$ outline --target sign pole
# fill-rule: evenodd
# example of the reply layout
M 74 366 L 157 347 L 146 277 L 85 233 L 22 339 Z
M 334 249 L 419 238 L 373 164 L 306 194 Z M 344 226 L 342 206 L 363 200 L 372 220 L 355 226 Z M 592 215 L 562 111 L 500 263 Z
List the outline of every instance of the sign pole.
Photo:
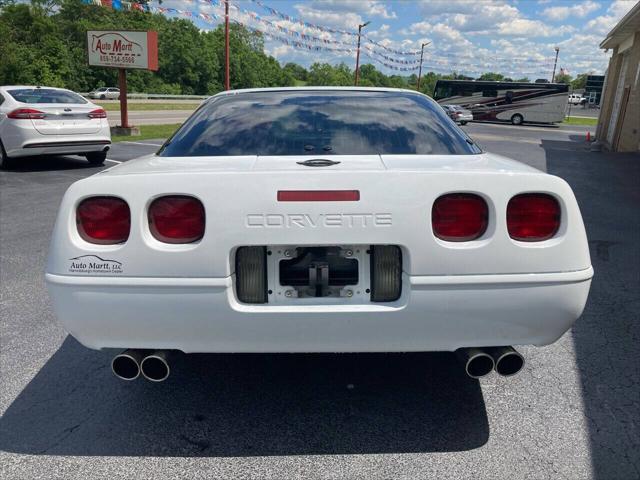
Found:
M 127 92 L 126 68 L 119 68 L 118 71 L 118 78 L 120 94 L 119 97 L 120 102 L 121 124 L 120 126 L 123 128 L 129 128 L 128 119 Z
M 225 0 L 225 90 L 230 90 L 230 71 L 229 56 L 230 52 L 229 45 L 229 0 Z
M 423 60 L 424 47 L 430 44 L 432 42 L 425 42 L 427 43 L 422 43 L 421 50 L 420 62 L 418 78 L 417 79 L 417 87 L 416 89 L 419 93 L 420 89 L 421 76 Z

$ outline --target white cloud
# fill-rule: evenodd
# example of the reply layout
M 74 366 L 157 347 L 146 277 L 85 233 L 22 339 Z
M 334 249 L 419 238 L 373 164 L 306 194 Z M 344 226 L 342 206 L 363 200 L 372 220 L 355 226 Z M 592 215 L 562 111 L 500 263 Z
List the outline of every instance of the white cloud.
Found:
M 301 8 L 326 13 L 326 12 L 333 13 L 346 12 L 350 14 L 357 14 L 362 18 L 367 17 L 366 20 L 370 20 L 373 17 L 380 17 L 386 19 L 393 19 L 397 18 L 396 13 L 388 8 L 389 7 L 379 0 L 324 0 L 320 1 L 316 0 L 308 3 L 295 5 L 295 8 L 302 14 Z
M 357 30 L 358 25 L 364 23 L 362 15 L 352 12 L 336 12 L 316 9 L 306 4 L 299 4 L 294 6 L 302 18 L 311 23 L 326 25 L 347 30 Z
M 367 33 L 368 37 L 376 39 L 386 36 L 390 34 L 391 27 L 387 24 L 383 24 L 381 27 L 376 30 L 373 30 Z
M 542 11 L 541 15 L 552 21 L 560 21 L 572 17 L 584 18 L 584 17 L 600 8 L 600 4 L 590 0 L 570 6 L 562 5 L 564 6 L 555 6 L 546 8 Z
M 541 37 L 560 36 L 575 31 L 574 27 L 568 25 L 564 25 L 559 27 L 552 27 L 538 20 L 534 20 L 523 18 L 519 18 L 506 22 L 498 23 L 497 35 L 513 36 L 536 37 Z M 485 32 L 488 34 L 494 32 Z
M 421 1 L 423 15 L 429 19 L 415 23 L 406 31 L 413 33 L 425 33 L 427 28 L 420 26 L 424 24 L 443 23 L 451 25 L 463 32 L 472 33 L 490 31 L 496 23 L 505 22 L 518 18 L 521 14 L 517 7 L 509 4 L 502 0 L 482 0 L 457 2 L 450 0 Z
M 603 36 L 607 34 L 629 10 L 633 7 L 636 2 L 635 0 L 616 0 L 611 4 L 607 10 L 607 15 L 603 15 L 590 20 L 586 25 L 585 31 L 598 34 Z M 602 37 L 599 41 L 603 40 Z
M 617 0 L 612 3 L 608 9 L 608 12 L 617 19 L 621 19 L 625 14 L 629 12 L 636 2 L 636 0 Z

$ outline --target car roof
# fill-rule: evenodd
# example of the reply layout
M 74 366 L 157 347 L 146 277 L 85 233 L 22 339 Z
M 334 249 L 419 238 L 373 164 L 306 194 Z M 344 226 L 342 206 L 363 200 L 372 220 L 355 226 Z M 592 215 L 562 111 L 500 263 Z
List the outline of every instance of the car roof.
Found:
M 55 90 L 66 91 L 70 91 L 72 90 L 56 87 L 51 87 L 43 85 L 33 86 L 35 85 L 7 85 L 3 86 L 0 86 L 0 89 L 38 89 L 38 88 Z
M 248 93 L 275 92 L 300 91 L 349 91 L 356 92 L 360 91 L 365 92 L 378 92 L 401 93 L 408 93 L 429 97 L 415 90 L 383 87 L 335 86 L 314 86 L 310 87 L 306 86 L 300 87 L 276 87 L 262 88 L 242 89 L 223 91 L 213 96 L 215 97 L 220 96 L 241 94 Z

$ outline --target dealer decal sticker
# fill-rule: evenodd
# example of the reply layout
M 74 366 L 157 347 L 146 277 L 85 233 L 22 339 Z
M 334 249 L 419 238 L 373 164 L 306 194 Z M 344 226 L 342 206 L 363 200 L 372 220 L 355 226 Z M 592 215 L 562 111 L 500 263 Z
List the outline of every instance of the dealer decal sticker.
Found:
M 72 262 L 69 268 L 69 273 L 77 273 L 92 274 L 96 273 L 101 274 L 123 274 L 123 264 L 120 262 L 115 260 L 102 258 L 96 255 L 84 255 L 68 259 Z

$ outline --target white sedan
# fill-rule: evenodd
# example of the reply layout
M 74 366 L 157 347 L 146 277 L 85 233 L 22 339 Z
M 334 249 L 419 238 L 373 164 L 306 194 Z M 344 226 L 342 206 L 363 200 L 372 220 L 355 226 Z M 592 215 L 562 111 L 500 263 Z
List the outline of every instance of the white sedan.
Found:
M 113 87 L 101 87 L 96 89 L 88 94 L 89 98 L 96 99 L 119 99 L 120 95 L 120 91 L 119 88 Z
M 112 361 L 112 368 L 120 378 L 162 380 L 169 374 L 166 352 L 346 352 L 457 351 L 469 376 L 480 377 L 493 370 L 502 375 L 516 374 L 525 362 L 511 345 L 552 343 L 571 327 L 584 308 L 593 274 L 584 226 L 573 192 L 566 182 L 511 159 L 483 152 L 429 97 L 408 90 L 329 87 L 265 89 L 223 92 L 207 100 L 156 154 L 130 161 L 73 184 L 64 195 L 53 235 L 46 276 L 56 314 L 69 332 L 88 348 L 127 348 Z
M 6 168 L 20 157 L 28 156 L 73 154 L 85 156 L 91 164 L 103 164 L 112 140 L 105 110 L 97 105 L 89 102 L 81 96 L 69 90 L 49 87 L 17 86 L 1 86 L 0 91 L 0 168 Z

